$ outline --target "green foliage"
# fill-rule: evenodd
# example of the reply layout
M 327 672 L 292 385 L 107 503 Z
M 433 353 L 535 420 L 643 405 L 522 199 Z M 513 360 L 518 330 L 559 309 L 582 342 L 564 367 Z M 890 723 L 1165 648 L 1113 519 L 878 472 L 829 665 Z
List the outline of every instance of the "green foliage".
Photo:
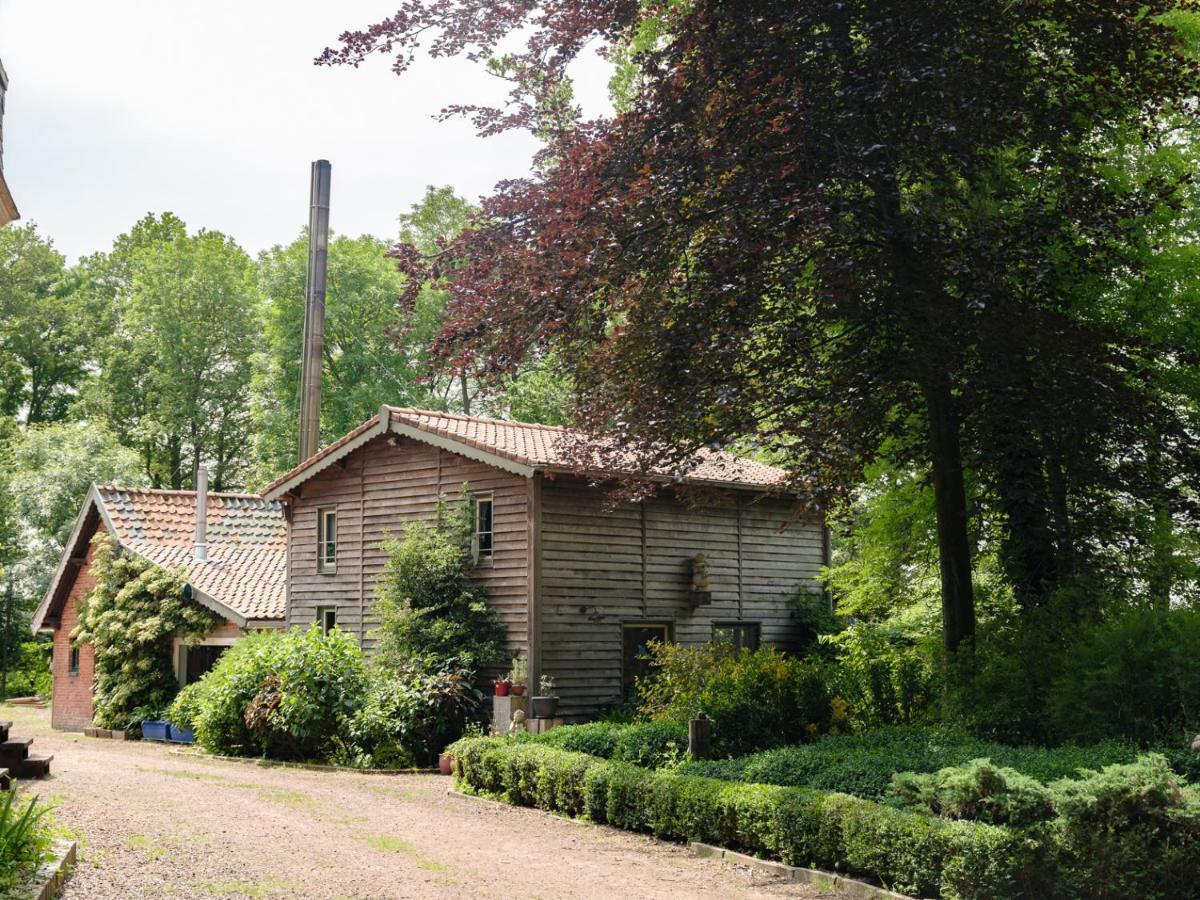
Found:
M 846 704 L 846 716 L 851 723 L 861 726 L 871 726 L 913 723 L 925 715 L 934 695 L 934 685 L 930 651 L 937 644 L 924 641 L 920 631 L 903 622 L 876 624 L 856 622 L 839 633 L 826 635 L 821 641 L 835 653 L 836 665 L 826 668 L 829 691 Z
M 617 738 L 612 753 L 613 759 L 651 768 L 657 768 L 674 763 L 682 758 L 687 749 L 688 741 L 686 726 L 673 722 L 661 721 L 634 724 L 624 727 Z
M 87 415 L 107 423 L 124 445 L 137 450 L 148 478 L 157 486 L 180 488 L 190 484 L 196 467 L 203 462 L 211 467 L 214 490 L 224 490 L 244 479 L 248 465 L 251 356 L 260 348 L 262 331 L 259 299 L 250 258 L 231 238 L 212 230 L 189 235 L 183 222 L 170 213 L 146 217 L 115 242 L 112 253 L 87 261 L 89 288 L 116 316 L 116 324 L 97 336 L 94 348 L 99 372 L 82 394 Z
M 962 766 L 944 768 L 933 774 L 898 773 L 893 776 L 891 795 L 903 805 L 945 818 L 966 819 L 1000 825 L 1023 827 L 1049 819 L 1053 814 L 1052 792 L 1040 782 L 1012 769 L 996 766 L 988 759 L 976 759 Z
M 534 736 L 533 740 L 555 748 L 608 759 L 614 757 L 618 741 L 627 728 L 626 724 L 607 722 L 592 722 L 582 724 L 561 726 Z
M 890 794 L 892 774 L 897 772 L 930 773 L 984 758 L 1043 783 L 1075 774 L 1078 770 L 1134 761 L 1139 753 L 1137 747 L 1127 743 L 1107 742 L 1087 747 L 1067 746 L 1059 748 L 1014 747 L 974 737 L 962 730 L 943 726 L 895 726 L 870 729 L 858 734 L 828 735 L 806 745 L 782 747 L 734 759 L 683 763 L 679 771 L 716 778 L 838 791 L 873 799 L 886 799 Z
M 50 697 L 52 689 L 52 678 L 50 669 L 52 645 L 48 640 L 30 640 L 19 643 L 15 656 L 7 673 L 6 690 L 7 696 L 33 696 Z M 26 621 L 22 620 L 19 624 L 28 632 Z
M 1104 623 L 1084 626 L 1063 657 L 1061 671 L 1048 687 L 1045 724 L 1053 737 L 1087 741 L 1120 736 L 1145 744 L 1164 739 L 1179 740 L 1200 725 L 1200 662 L 1196 659 L 1200 640 L 1200 609 L 1183 608 L 1171 609 L 1137 607 L 1123 612 Z
M 204 696 L 207 688 L 202 679 L 187 685 L 179 691 L 166 712 L 165 718 L 171 725 L 181 728 L 194 730 L 203 707 Z
M 348 746 L 355 748 L 354 764 L 367 768 L 384 768 L 426 766 L 436 763 L 438 754 L 446 744 L 460 736 L 466 723 L 479 707 L 482 697 L 462 675 L 433 673 L 418 669 L 395 672 L 378 667 L 369 674 L 362 704 L 346 723 L 345 736 Z
M 92 539 L 95 550 L 92 568 L 97 583 L 80 608 L 78 622 L 70 638 L 75 645 L 92 644 L 95 659 L 93 708 L 95 724 L 105 728 L 136 729 L 140 723 L 139 711 L 146 708 L 164 709 L 178 690 L 171 657 L 172 637 L 197 638 L 207 635 L 221 620 L 219 616 L 185 597 L 182 577 L 120 550 L 112 537 L 102 532 Z
M 1151 754 L 1129 764 L 1112 766 L 1052 785 L 1059 818 L 1053 825 L 1070 886 L 1068 893 L 1080 896 L 1171 898 L 1195 896 L 1200 887 L 1200 791 L 1181 782 L 1162 756 Z
M 388 537 L 382 544 L 389 560 L 376 586 L 379 656 L 382 664 L 400 670 L 417 664 L 433 672 L 466 672 L 471 678 L 482 667 L 496 662 L 503 657 L 506 633 L 497 613 L 486 601 L 486 590 L 469 579 L 474 567 L 470 550 L 471 504 L 468 496 L 465 502 L 453 506 L 440 501 L 435 523 L 411 522 L 405 528 L 403 538 Z
M 51 824 L 48 817 L 49 808 L 38 804 L 35 796 L 26 802 L 23 793 L 15 789 L 0 794 L 0 897 L 19 896 L 13 892 L 25 881 L 31 878 L 39 865 L 47 857 L 51 836 Z
M 728 755 L 809 739 L 827 728 L 831 717 L 830 703 L 819 668 L 770 648 L 751 650 L 708 644 L 687 647 L 674 644 L 656 644 L 651 647 L 653 672 L 638 685 L 643 712 L 653 720 L 685 726 L 688 719 L 703 711 L 712 719 L 713 753 Z
M 326 634 L 315 624 L 307 630 L 267 631 L 248 634 L 220 656 L 215 666 L 198 683 L 185 708 L 171 713 L 193 721 L 198 742 L 210 752 L 226 755 L 260 755 L 284 759 L 317 759 L 327 754 L 361 705 L 366 691 L 366 676 L 362 654 L 354 637 L 335 628 Z
M 1027 896 L 1021 888 L 1036 883 L 1039 846 L 1004 828 L 969 822 L 950 822 L 894 809 L 866 800 L 804 789 L 724 783 L 716 780 L 660 772 L 534 744 L 471 737 L 451 746 L 459 786 L 509 801 L 631 830 L 650 832 L 663 839 L 703 841 L 777 859 L 792 865 L 816 866 L 877 879 L 896 890 L 918 896 L 1001 898 Z

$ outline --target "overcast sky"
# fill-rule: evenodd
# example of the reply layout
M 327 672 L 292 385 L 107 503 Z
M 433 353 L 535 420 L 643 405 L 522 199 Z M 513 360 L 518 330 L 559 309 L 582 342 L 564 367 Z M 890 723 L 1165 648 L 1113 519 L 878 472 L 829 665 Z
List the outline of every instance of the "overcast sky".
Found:
M 433 115 L 449 102 L 488 102 L 503 97 L 504 86 L 464 60 L 423 60 L 403 78 L 395 77 L 382 57 L 358 69 L 314 68 L 311 60 L 345 28 L 367 25 L 396 10 L 395 0 L 206 0 L 0 0 L 0 55 L 10 79 L 4 128 L 5 175 L 24 220 L 34 220 L 70 259 L 110 247 L 113 239 L 147 212 L 173 211 L 192 227 L 226 231 L 252 253 L 295 237 L 307 220 L 309 163 L 318 157 L 332 160 L 331 223 L 336 232 L 394 237 L 397 216 L 422 196 L 426 184 L 449 184 L 474 201 L 499 179 L 527 173 L 534 142 L 522 134 L 480 140 L 466 121 L 435 122 Z M 588 62 L 577 70 L 577 95 L 589 114 L 604 109 L 606 72 L 599 62 Z

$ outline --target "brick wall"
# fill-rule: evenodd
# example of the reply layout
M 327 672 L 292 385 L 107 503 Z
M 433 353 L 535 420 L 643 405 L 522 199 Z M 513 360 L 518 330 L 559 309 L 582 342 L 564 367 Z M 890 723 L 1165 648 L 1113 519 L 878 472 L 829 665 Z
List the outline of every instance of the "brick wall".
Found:
M 86 562 L 79 570 L 63 607 L 60 624 L 54 631 L 52 666 L 53 684 L 52 709 L 52 728 L 77 732 L 92 723 L 93 648 L 88 644 L 80 648 L 78 672 L 69 673 L 70 649 L 70 634 L 77 622 L 77 606 L 95 586 L 95 579 L 90 568 L 96 548 L 89 544 Z

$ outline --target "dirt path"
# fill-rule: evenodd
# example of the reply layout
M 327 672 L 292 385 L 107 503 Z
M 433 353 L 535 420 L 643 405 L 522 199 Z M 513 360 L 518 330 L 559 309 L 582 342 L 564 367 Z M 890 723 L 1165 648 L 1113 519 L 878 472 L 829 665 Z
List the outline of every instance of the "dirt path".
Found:
M 452 897 L 691 898 L 824 897 L 812 887 L 774 882 L 747 870 L 693 857 L 682 847 L 608 829 L 588 826 L 532 810 L 511 808 L 448 796 L 449 779 L 433 776 L 386 776 L 273 768 L 183 756 L 160 744 L 115 742 L 50 731 L 48 711 L 2 706 L 0 718 L 15 720 L 14 735 L 33 736 L 37 750 L 54 753 L 53 777 L 34 788 L 57 805 L 57 819 L 80 840 L 81 863 L 63 895 L 67 898 L 226 897 L 365 898 Z

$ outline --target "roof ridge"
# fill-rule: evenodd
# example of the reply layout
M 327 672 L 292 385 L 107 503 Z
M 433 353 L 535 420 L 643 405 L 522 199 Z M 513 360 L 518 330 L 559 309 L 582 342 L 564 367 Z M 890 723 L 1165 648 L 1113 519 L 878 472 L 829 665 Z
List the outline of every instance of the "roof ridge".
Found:
M 567 426 L 502 419 L 490 416 L 470 415 L 443 411 L 422 409 L 414 407 L 400 407 L 388 405 L 388 409 L 393 412 L 414 414 L 424 416 L 448 418 L 462 421 L 481 422 L 491 422 L 502 425 L 541 429 L 562 432 L 567 432 Z
M 196 496 L 196 490 L 151 488 L 147 487 L 135 487 L 113 484 L 96 484 L 97 489 L 103 491 L 119 491 L 127 493 L 135 493 L 169 495 L 183 495 Z M 257 493 L 241 492 L 219 492 L 209 491 L 208 497 L 218 497 L 259 500 L 265 503 L 276 503 L 277 501 L 268 500 Z

